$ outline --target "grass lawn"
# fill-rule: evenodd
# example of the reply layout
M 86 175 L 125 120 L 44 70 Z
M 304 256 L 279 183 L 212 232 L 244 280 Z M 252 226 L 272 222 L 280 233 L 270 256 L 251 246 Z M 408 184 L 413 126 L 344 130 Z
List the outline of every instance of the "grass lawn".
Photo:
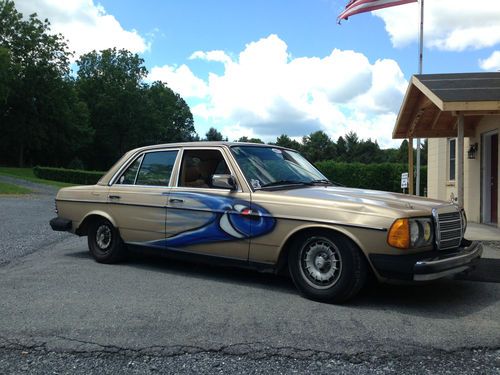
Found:
M 0 167 L 0 175 L 4 175 L 22 179 L 33 182 L 38 183 L 59 187 L 63 187 L 72 186 L 75 184 L 72 184 L 61 182 L 41 179 L 36 177 L 33 172 L 32 168 L 22 168 L 4 167 Z
M 26 188 L 11 184 L 0 182 L 0 195 L 4 194 L 15 195 L 28 194 L 32 192 L 32 191 Z

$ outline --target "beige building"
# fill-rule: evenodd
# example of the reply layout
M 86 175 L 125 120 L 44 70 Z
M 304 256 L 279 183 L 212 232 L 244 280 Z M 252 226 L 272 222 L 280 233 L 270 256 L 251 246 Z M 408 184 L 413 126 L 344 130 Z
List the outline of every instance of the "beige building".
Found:
M 428 138 L 428 181 L 427 192 L 429 197 L 447 201 L 454 200 L 465 208 L 469 221 L 499 226 L 500 218 L 499 212 L 500 192 L 499 186 L 500 172 L 499 164 L 500 154 L 499 140 L 500 130 L 500 73 L 469 73 L 467 74 L 443 74 L 414 76 L 410 83 L 393 132 L 393 138 Z

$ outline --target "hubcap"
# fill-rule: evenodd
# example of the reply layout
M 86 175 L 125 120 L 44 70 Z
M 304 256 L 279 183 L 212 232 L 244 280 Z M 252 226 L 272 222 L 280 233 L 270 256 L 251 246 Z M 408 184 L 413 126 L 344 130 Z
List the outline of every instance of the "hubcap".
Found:
M 100 250 L 107 250 L 111 244 L 112 236 L 110 227 L 106 225 L 100 225 L 97 230 L 96 235 L 96 242 Z
M 340 253 L 336 245 L 326 238 L 314 237 L 304 244 L 301 250 L 301 271 L 307 282 L 316 289 L 324 289 L 329 288 L 337 282 L 341 273 L 342 265 Z

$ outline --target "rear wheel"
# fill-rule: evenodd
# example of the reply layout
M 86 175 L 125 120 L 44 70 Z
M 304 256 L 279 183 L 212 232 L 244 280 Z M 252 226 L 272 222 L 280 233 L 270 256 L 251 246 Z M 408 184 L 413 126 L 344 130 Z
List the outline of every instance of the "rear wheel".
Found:
M 294 246 L 290 249 L 288 263 L 291 276 L 298 290 L 307 297 L 314 300 L 342 303 L 354 296 L 362 287 L 366 280 L 367 274 L 367 265 L 363 255 L 356 245 L 344 236 L 327 231 L 319 230 L 305 233 L 294 241 Z
M 116 263 L 123 259 L 125 250 L 124 251 L 124 246 L 117 229 L 106 219 L 101 218 L 95 220 L 90 224 L 88 234 L 88 243 L 89 251 L 97 262 L 104 263 Z

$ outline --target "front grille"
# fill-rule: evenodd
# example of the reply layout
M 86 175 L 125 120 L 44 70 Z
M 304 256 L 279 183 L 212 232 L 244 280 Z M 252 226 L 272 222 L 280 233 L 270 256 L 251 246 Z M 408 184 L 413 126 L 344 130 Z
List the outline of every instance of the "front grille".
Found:
M 463 231 L 464 225 L 461 213 L 458 207 L 453 205 L 445 206 L 433 210 L 433 214 L 435 222 L 436 244 L 438 250 L 445 250 L 459 247 L 463 237 Z

